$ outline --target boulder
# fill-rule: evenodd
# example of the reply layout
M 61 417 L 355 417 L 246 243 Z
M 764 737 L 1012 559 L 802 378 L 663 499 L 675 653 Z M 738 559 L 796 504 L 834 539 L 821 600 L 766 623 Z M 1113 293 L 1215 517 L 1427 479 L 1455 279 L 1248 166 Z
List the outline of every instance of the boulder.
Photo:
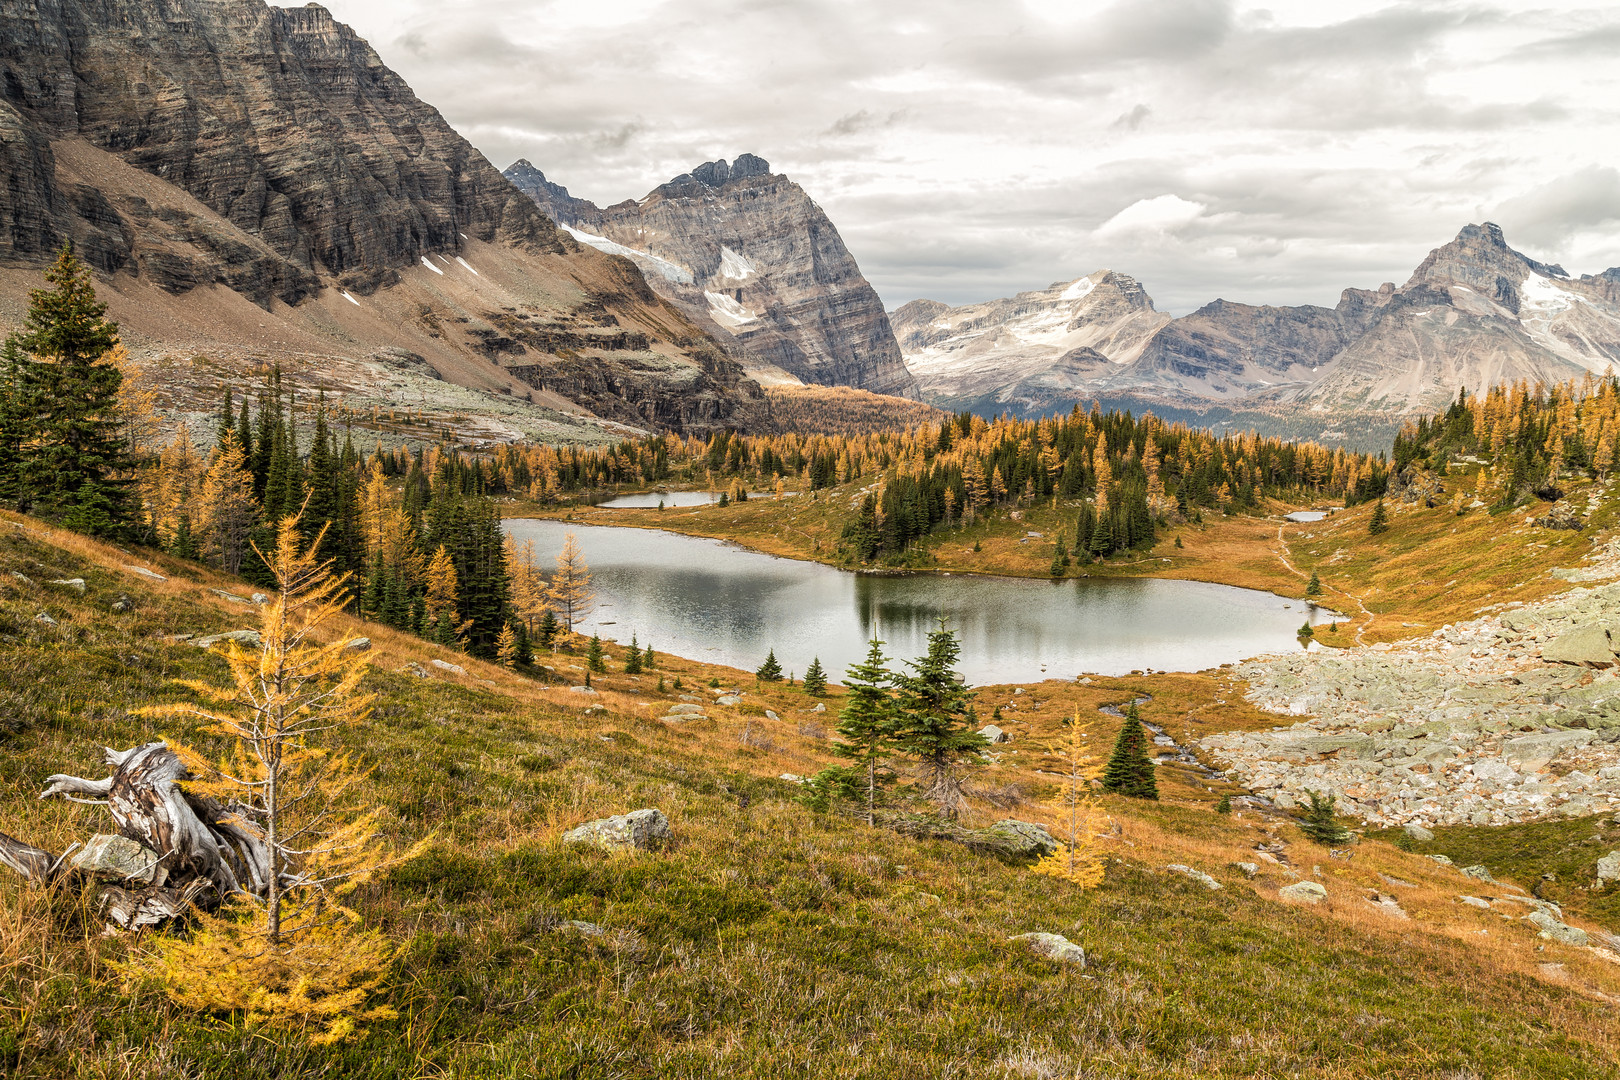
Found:
M 1479 864 L 1460 868 L 1460 872 L 1464 875 L 1471 878 L 1489 883 L 1496 883 L 1486 866 Z
M 645 808 L 625 814 L 589 821 L 568 831 L 562 838 L 565 843 L 592 845 L 606 850 L 655 849 L 668 839 L 670 832 L 668 819 L 657 809 Z
M 429 661 L 432 666 L 448 673 L 458 675 L 465 675 L 466 671 L 462 666 L 436 658 L 434 658 Z
M 581 685 L 570 687 L 570 692 L 583 695 L 592 696 L 597 696 L 598 692 L 594 688 Z
M 1033 932 L 1013 936 L 1007 940 L 1014 942 L 1023 941 L 1031 951 L 1055 962 L 1072 963 L 1084 967 L 1086 962 L 1084 949 L 1061 935 L 1043 932 Z
M 1464 904 L 1473 907 L 1485 910 L 1490 910 L 1491 906 L 1490 902 L 1481 898 L 1468 895 L 1459 895 L 1458 900 Z
M 123 569 L 127 571 L 144 577 L 150 580 L 158 582 L 163 582 L 168 581 L 166 577 L 147 568 L 133 565 L 123 565 Z
M 82 578 L 73 578 L 69 579 L 60 579 L 50 580 L 46 583 L 53 586 L 71 589 L 82 594 L 86 592 L 86 581 Z
M 742 703 L 740 696 L 727 694 L 717 697 L 715 703 L 721 706 L 736 706 Z
M 251 602 L 255 605 L 261 606 L 269 601 L 269 597 L 266 593 L 256 592 L 250 595 Z
M 1565 924 L 1546 911 L 1537 910 L 1524 917 L 1540 930 L 1539 937 L 1564 944 L 1578 946 L 1586 946 L 1591 943 L 1588 934 L 1583 930 Z
M 1248 878 L 1253 879 L 1259 874 L 1259 864 L 1250 862 L 1237 862 L 1232 864 L 1236 868 Z
M 410 661 L 400 670 L 421 679 L 430 678 L 429 672 L 419 664 L 414 661 Z
M 41 611 L 35 616 L 35 621 L 47 627 L 53 627 L 58 625 L 58 621 L 46 612 Z
M 700 717 L 705 715 L 703 707 L 699 704 L 682 702 L 671 705 L 668 711 L 669 715 L 674 716 L 683 714 Z
M 1427 857 L 1443 865 L 1448 866 L 1452 866 L 1452 860 L 1448 857 L 1442 854 L 1432 854 Z
M 1620 850 L 1616 850 L 1598 860 L 1596 870 L 1597 880 L 1600 885 L 1612 882 L 1620 882 Z
M 120 594 L 110 606 L 112 611 L 119 614 L 126 613 L 132 610 L 134 606 L 132 598 L 125 594 Z
M 68 863 L 75 868 L 105 880 L 124 882 L 143 887 L 162 883 L 160 879 L 167 878 L 166 871 L 159 865 L 160 856 L 140 843 L 120 835 L 97 834 L 71 856 Z
M 806 778 L 800 775 L 789 772 L 785 772 L 779 775 L 779 779 L 788 782 L 798 784 L 802 784 L 806 782 Z
M 262 640 L 259 631 L 250 629 L 244 629 L 192 639 L 191 643 L 197 647 L 207 649 L 219 643 L 227 641 L 234 641 L 245 646 L 256 648 L 261 646 Z
M 1543 661 L 1602 668 L 1611 667 L 1615 662 L 1614 643 L 1607 627 L 1599 624 L 1586 624 L 1562 633 L 1542 647 L 1542 657 Z
M 351 651 L 368 651 L 372 646 L 371 640 L 367 637 L 356 637 L 346 643 L 345 648 Z
M 1407 836 L 1421 842 L 1433 841 L 1435 834 L 1429 829 L 1416 823 L 1410 823 L 1405 826 L 1404 831 Z
M 1043 825 L 1012 819 L 1003 819 L 993 824 L 988 831 L 1000 839 L 1007 841 L 1007 847 L 1011 854 L 1046 856 L 1057 852 L 1062 845 Z
M 1202 885 L 1207 889 L 1213 891 L 1221 889 L 1221 884 L 1208 874 L 1186 865 L 1180 864 L 1167 864 L 1164 869 L 1170 872 L 1180 874 L 1188 877 Z
M 1535 772 L 1566 750 L 1583 748 L 1594 740 L 1595 734 L 1588 730 L 1569 730 L 1522 736 L 1506 741 L 1502 747 L 1502 758 L 1519 761 L 1522 772 Z
M 978 731 L 979 735 L 992 744 L 1011 742 L 1011 736 L 998 726 L 994 725 L 987 725 Z
M 1279 889 L 1278 895 L 1280 899 L 1289 902 L 1313 905 L 1318 904 L 1327 899 L 1327 891 L 1323 886 L 1315 882 L 1303 881 Z

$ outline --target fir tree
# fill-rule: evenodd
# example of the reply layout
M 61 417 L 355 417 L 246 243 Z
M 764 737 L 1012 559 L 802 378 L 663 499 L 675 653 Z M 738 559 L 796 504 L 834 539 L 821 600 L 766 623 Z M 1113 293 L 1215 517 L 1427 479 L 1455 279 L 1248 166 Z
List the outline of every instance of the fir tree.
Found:
M 198 552 L 191 528 L 189 515 L 181 513 L 170 550 L 178 558 L 193 560 L 198 559 Z
M 626 674 L 638 675 L 642 673 L 643 667 L 639 643 L 633 631 L 631 645 L 629 646 L 626 654 L 624 670 Z
M 1230 794 L 1223 794 L 1214 811 L 1223 815 L 1231 814 L 1232 810 L 1232 803 Z
M 650 643 L 644 650 L 642 663 L 645 668 L 650 669 L 656 667 L 656 656 Z
M 767 657 L 755 674 L 758 681 L 770 683 L 782 681 L 783 677 L 782 669 L 774 655 L 774 648 L 768 652 Z
M 71 529 L 93 535 L 108 535 L 128 524 L 131 464 L 122 431 L 118 398 L 123 376 L 112 356 L 118 347 L 118 327 L 104 318 L 106 305 L 97 301 L 89 269 L 77 259 L 69 242 L 44 277 L 54 288 L 32 290 L 22 328 L 7 341 L 8 413 L 17 455 L 3 478 L 5 494 L 21 510 L 54 519 Z
M 600 674 L 606 672 L 606 668 L 603 647 L 599 634 L 593 634 L 586 655 L 588 671 Z
M 531 666 L 534 662 L 534 656 L 530 637 L 526 626 L 523 621 L 519 620 L 515 622 L 516 630 L 516 662 L 519 666 L 526 667 Z
M 1322 593 L 1322 585 L 1318 574 L 1314 569 L 1305 590 L 1305 596 L 1309 598 L 1319 597 Z
M 897 719 L 891 687 L 892 677 L 882 650 L 883 643 L 875 638 L 869 642 L 869 650 L 865 660 L 848 668 L 844 684 L 847 694 L 844 707 L 840 711 L 837 732 L 840 740 L 833 745 L 833 752 L 851 761 L 861 775 L 868 826 L 874 825 L 878 791 L 889 775 L 884 764 L 893 753 Z
M 803 689 L 810 696 L 819 697 L 824 695 L 826 688 L 826 682 L 825 673 L 819 661 L 819 657 L 815 657 L 806 672 L 803 682 Z
M 1336 795 L 1324 796 L 1314 791 L 1307 792 L 1310 804 L 1305 809 L 1300 824 L 1301 831 L 1312 840 L 1325 847 L 1345 844 L 1352 840 L 1352 834 L 1335 821 Z
M 956 634 L 942 624 L 929 635 L 928 651 L 921 660 L 905 662 L 912 672 L 895 676 L 897 723 L 894 737 L 896 748 L 919 759 L 928 780 L 925 794 L 945 816 L 955 818 L 963 800 L 961 771 L 966 765 L 979 760 L 987 741 L 972 728 L 977 719 L 970 705 L 971 694 L 955 668 L 960 649 Z
M 557 618 L 551 608 L 547 607 L 542 613 L 537 628 L 536 637 L 542 647 L 548 648 L 552 647 L 559 629 Z
M 1158 796 L 1155 777 L 1155 765 L 1149 753 L 1149 739 L 1133 700 L 1128 710 L 1123 725 L 1103 774 L 1102 785 L 1105 790 L 1137 798 L 1157 800 Z
M 1377 501 L 1368 529 L 1370 535 L 1378 535 L 1388 530 L 1388 520 L 1386 508 L 1382 496 Z

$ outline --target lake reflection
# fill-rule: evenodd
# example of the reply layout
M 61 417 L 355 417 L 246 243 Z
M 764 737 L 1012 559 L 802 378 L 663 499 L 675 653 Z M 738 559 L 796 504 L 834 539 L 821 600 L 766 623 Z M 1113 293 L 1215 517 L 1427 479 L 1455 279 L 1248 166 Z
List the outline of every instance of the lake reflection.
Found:
M 874 634 L 886 641 L 889 656 L 915 657 L 926 649 L 926 636 L 943 616 L 962 640 L 961 671 L 974 684 L 1074 677 L 1080 673 L 1122 674 L 1134 669 L 1198 670 L 1268 652 L 1299 649 L 1295 633 L 1308 614 L 1304 603 L 1261 592 L 1196 582 L 1149 579 L 1079 579 L 1060 582 L 944 574 L 891 576 L 859 575 L 810 562 L 776 558 L 713 540 L 649 530 L 518 519 L 503 524 L 518 540 L 534 539 L 539 566 L 548 573 L 568 531 L 575 531 L 600 593 L 598 608 L 579 628 L 627 643 L 633 633 L 659 650 L 753 670 L 773 648 L 784 669 L 801 673 L 816 655 L 835 680 L 865 653 L 865 642 Z

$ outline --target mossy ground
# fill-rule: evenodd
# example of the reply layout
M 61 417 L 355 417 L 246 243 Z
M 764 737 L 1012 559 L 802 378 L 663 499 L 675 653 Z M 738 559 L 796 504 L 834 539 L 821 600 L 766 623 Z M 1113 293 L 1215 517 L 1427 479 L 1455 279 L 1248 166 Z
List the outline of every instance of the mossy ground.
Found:
M 368 788 L 399 843 L 432 833 L 434 850 L 362 889 L 357 908 L 398 943 L 387 999 L 401 1013 L 352 1046 L 314 1050 L 289 1037 L 245 1030 L 238 1017 L 185 1014 L 109 967 L 144 942 L 109 936 L 77 897 L 47 895 L 0 874 L 0 1070 L 18 1077 L 543 1077 L 1020 1076 L 1608 1077 L 1620 1050 L 1613 1022 L 1620 970 L 1585 951 L 1538 943 L 1528 929 L 1456 905 L 1455 885 L 1433 861 L 1374 840 L 1338 860 L 1279 819 L 1211 812 L 1219 793 L 1186 769 L 1161 767 L 1162 803 L 1107 802 L 1117 824 L 1104 886 L 1086 894 L 946 841 L 918 841 L 801 807 L 780 772 L 808 773 L 825 761 L 832 719 L 797 687 L 755 686 L 745 674 L 666 655 L 655 673 L 600 676 L 592 700 L 370 625 L 379 705 L 372 723 L 342 739 L 373 768 Z M 146 552 L 123 553 L 9 515 L 0 525 L 0 830 L 55 849 L 108 826 L 104 809 L 35 798 L 49 772 L 101 776 L 100 749 L 195 732 L 131 715 L 137 706 L 176 695 L 175 678 L 222 675 L 222 660 L 170 637 L 252 625 L 253 612 L 208 591 L 240 584 Z M 976 780 L 968 825 L 1010 816 L 1057 823 L 1039 749 L 1077 709 L 1104 751 L 1118 724 L 1095 708 L 1148 693 L 1144 716 L 1175 734 L 1267 724 L 1226 672 L 981 689 L 981 716 L 998 706 L 1014 739 Z M 675 840 L 664 852 L 614 856 L 561 845 L 560 832 L 585 819 L 651 804 L 670 816 Z M 1270 865 L 1252 882 L 1231 866 L 1269 839 L 1286 840 L 1293 873 L 1326 882 L 1331 899 L 1315 909 L 1277 902 L 1290 873 Z M 664 722 L 676 675 L 690 691 L 714 678 L 746 690 L 743 707 L 711 707 L 708 721 Z M 1042 960 L 1007 938 L 1042 929 L 1084 944 L 1092 961 L 1083 971 Z M 1383 872 L 1412 883 L 1400 896 L 1412 919 L 1396 921 L 1363 900 Z M 418 679 L 400 668 L 436 656 L 464 664 L 467 674 Z M 1215 893 L 1159 868 L 1170 861 L 1198 866 L 1225 884 Z M 149 565 L 170 578 L 156 584 L 121 567 Z M 84 595 L 43 582 L 84 576 Z M 109 611 L 120 593 L 134 601 L 129 613 Z

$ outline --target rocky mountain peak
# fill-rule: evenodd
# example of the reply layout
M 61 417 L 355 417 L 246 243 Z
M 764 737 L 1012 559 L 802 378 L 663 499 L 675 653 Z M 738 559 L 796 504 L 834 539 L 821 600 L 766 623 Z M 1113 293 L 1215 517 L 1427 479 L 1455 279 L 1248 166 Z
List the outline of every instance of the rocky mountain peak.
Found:
M 1542 263 L 1510 248 L 1500 227 L 1493 222 L 1466 225 L 1452 242 L 1432 251 L 1418 267 L 1403 289 L 1426 285 L 1441 287 L 1461 286 L 1485 296 L 1510 312 L 1517 314 L 1521 303 L 1521 286 L 1533 274 L 1552 279 L 1567 279 L 1569 274 L 1559 265 Z
M 769 162 L 755 155 L 746 153 L 740 155 L 730 164 L 724 159 L 707 162 L 672 180 L 672 184 L 679 183 L 689 177 L 710 187 L 719 188 L 730 182 L 770 174 Z

